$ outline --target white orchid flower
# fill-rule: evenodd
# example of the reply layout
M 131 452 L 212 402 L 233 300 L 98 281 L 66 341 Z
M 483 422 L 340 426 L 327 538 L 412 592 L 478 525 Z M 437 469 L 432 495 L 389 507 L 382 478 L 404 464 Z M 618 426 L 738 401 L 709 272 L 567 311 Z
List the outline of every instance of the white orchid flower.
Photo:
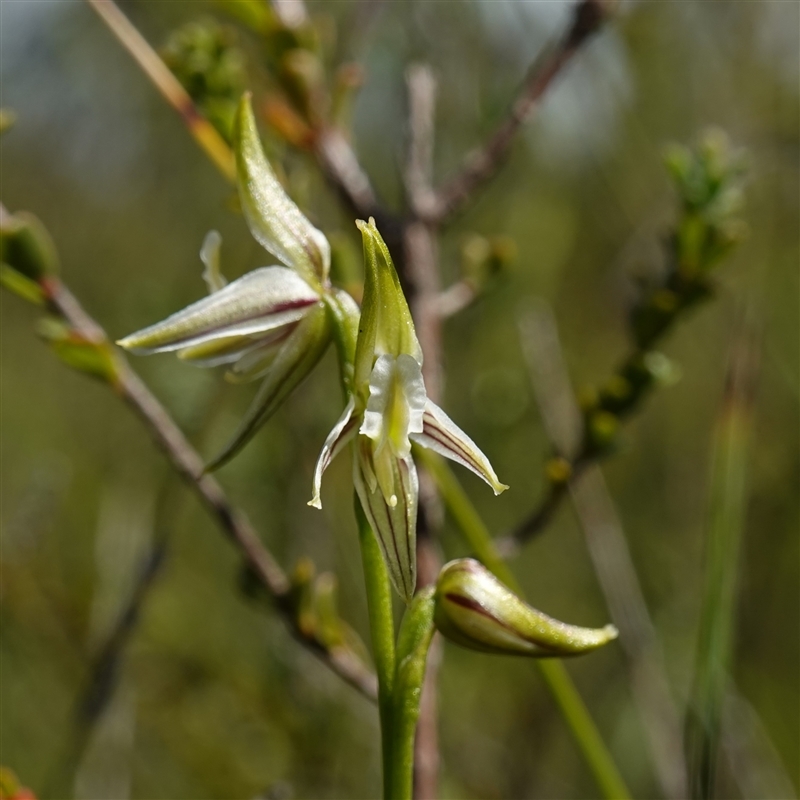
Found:
M 357 222 L 363 236 L 366 267 L 364 295 L 354 365 L 354 392 L 343 414 L 327 438 L 316 466 L 311 506 L 321 507 L 320 492 L 322 476 L 328 465 L 347 442 L 355 439 L 354 482 L 362 507 L 379 541 L 393 582 L 399 594 L 408 602 L 414 594 L 416 582 L 416 526 L 419 488 L 416 469 L 411 454 L 411 443 L 415 442 L 463 465 L 484 479 L 498 495 L 508 487 L 500 482 L 487 458 L 469 437 L 427 396 L 422 375 L 422 354 L 409 309 L 387 248 L 372 219 L 367 223 Z
M 227 377 L 235 383 L 263 378 L 263 382 L 232 441 L 209 466 L 219 466 L 239 451 L 255 432 L 268 419 L 321 358 L 331 338 L 331 322 L 322 296 L 328 289 L 330 246 L 324 235 L 312 225 L 281 187 L 262 151 L 248 94 L 244 96 L 238 109 L 234 131 L 239 196 L 250 231 L 263 247 L 284 264 L 255 269 L 229 284 L 221 274 L 219 262 L 220 236 L 213 230 L 204 241 L 201 253 L 209 295 L 162 321 L 118 341 L 122 347 L 143 354 L 177 351 L 178 357 L 200 367 L 228 366 Z

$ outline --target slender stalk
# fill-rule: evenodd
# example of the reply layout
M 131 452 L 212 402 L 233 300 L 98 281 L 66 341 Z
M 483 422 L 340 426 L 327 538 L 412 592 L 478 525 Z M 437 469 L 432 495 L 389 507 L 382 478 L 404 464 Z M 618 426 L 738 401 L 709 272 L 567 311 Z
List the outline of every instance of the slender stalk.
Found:
M 612 619 L 620 631 L 619 643 L 625 653 L 630 676 L 631 692 L 636 702 L 650 746 L 651 756 L 663 795 L 674 800 L 687 798 L 687 775 L 682 749 L 682 735 L 680 718 L 672 696 L 655 627 L 650 616 L 622 526 L 599 465 L 588 463 L 579 479 L 571 481 L 570 490 L 575 510 L 584 532 L 588 550 Z M 567 373 L 555 320 L 547 304 L 538 300 L 520 315 L 519 324 L 522 348 L 530 371 L 531 385 L 538 402 L 543 422 L 555 452 L 570 453 L 576 450 L 581 435 L 582 419 Z
M 607 800 L 623 800 L 632 797 L 587 708 L 562 662 L 558 660 L 539 659 L 536 663 L 572 734 L 593 775 L 598 786 Z
M 686 745 L 690 769 L 690 794 L 692 798 L 713 798 L 718 749 L 720 742 L 722 710 L 726 694 L 734 631 L 739 557 L 745 521 L 747 456 L 752 417 L 752 405 L 755 382 L 755 357 L 748 342 L 734 346 L 723 409 L 718 423 L 711 483 L 711 515 L 706 560 L 706 581 L 698 643 L 692 706 L 687 719 Z
M 347 647 L 328 649 L 301 630 L 289 603 L 290 581 L 243 512 L 232 504 L 220 483 L 205 471 L 205 463 L 166 410 L 119 353 L 115 353 L 115 390 L 137 415 L 156 443 L 162 450 L 173 468 L 205 506 L 219 528 L 239 551 L 248 567 L 274 601 L 275 608 L 283 617 L 290 631 L 336 673 L 368 698 L 376 697 L 375 677 Z M 46 282 L 47 301 L 52 311 L 68 322 L 74 330 L 90 341 L 101 343 L 110 341 L 105 331 L 84 309 L 62 281 L 51 277 Z
M 440 224 L 447 221 L 477 198 L 484 187 L 500 171 L 521 128 L 537 111 L 544 96 L 584 44 L 601 26 L 613 9 L 615 3 L 611 0 L 583 0 L 575 5 L 572 21 L 562 38 L 533 64 L 510 108 L 507 115 L 483 144 L 467 156 L 460 170 L 439 189 L 418 212 L 428 221 Z
M 415 735 L 420 712 L 420 702 L 425 678 L 427 657 L 434 631 L 433 616 L 434 606 L 433 602 L 434 586 L 429 586 L 418 593 L 404 616 L 397 641 L 397 662 L 392 723 L 391 782 L 389 796 L 393 800 L 410 800 L 413 791 L 415 759 Z
M 590 714 L 561 661 L 540 659 L 535 662 L 596 781 L 607 800 L 622 800 L 631 796 Z M 523 593 L 512 572 L 496 551 L 491 534 L 467 495 L 445 461 L 437 455 L 419 448 L 414 455 L 423 462 L 435 480 L 447 508 L 477 557 L 506 585 L 522 597 Z
M 233 154 L 226 142 L 213 126 L 200 112 L 184 88 L 155 51 L 112 0 L 86 0 L 123 46 L 133 57 L 161 94 L 180 115 L 191 135 L 227 180 L 234 183 L 236 176 Z
M 394 623 L 392 609 L 391 586 L 387 569 L 376 538 L 362 509 L 359 500 L 355 497 L 355 510 L 358 526 L 369 614 L 370 630 L 378 683 L 378 701 L 381 729 L 384 796 L 388 800 L 392 796 L 393 736 L 393 696 L 396 660 Z

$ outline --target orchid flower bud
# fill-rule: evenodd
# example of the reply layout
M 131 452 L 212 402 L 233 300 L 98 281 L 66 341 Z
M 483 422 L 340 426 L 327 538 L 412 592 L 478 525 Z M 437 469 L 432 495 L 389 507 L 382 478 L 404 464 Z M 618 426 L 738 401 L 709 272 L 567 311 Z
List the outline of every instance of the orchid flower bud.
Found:
M 618 631 L 612 624 L 598 629 L 581 628 L 560 622 L 527 605 L 482 565 L 473 559 L 466 558 L 451 561 L 442 568 L 436 584 L 434 620 L 439 631 L 450 640 L 467 648 L 485 652 L 536 657 L 562 657 L 578 655 L 594 650 L 617 638 Z
M 411 442 L 417 442 L 465 466 L 483 478 L 498 495 L 507 488 L 498 479 L 487 458 L 474 443 L 441 409 L 428 399 L 422 375 L 422 354 L 409 309 L 389 252 L 374 223 L 357 222 L 363 238 L 366 267 L 364 295 L 354 362 L 353 394 L 342 416 L 326 440 L 315 471 L 312 505 L 321 508 L 320 489 L 322 475 L 330 462 L 349 440 L 355 438 L 354 482 L 362 507 L 381 546 L 394 586 L 407 603 L 413 595 L 416 583 L 416 526 L 419 490 L 416 467 L 411 456 Z

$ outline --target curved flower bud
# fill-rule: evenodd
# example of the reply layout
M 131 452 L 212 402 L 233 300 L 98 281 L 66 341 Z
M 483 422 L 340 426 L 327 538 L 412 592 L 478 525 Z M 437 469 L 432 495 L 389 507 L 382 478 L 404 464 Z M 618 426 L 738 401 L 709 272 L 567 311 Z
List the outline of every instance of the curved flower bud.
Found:
M 245 93 L 240 102 L 236 116 L 233 135 L 237 169 L 237 181 L 242 208 L 251 232 L 258 242 L 287 266 L 294 269 L 313 285 L 327 284 L 330 262 L 330 246 L 324 234 L 313 226 L 287 194 L 277 179 L 264 154 L 255 123 L 249 93 Z
M 562 657 L 579 655 L 600 647 L 618 637 L 617 629 L 611 624 L 599 629 L 582 628 L 559 622 L 526 604 L 477 561 L 467 558 L 451 561 L 442 568 L 436 585 L 434 618 L 437 628 L 450 640 L 467 648 L 486 652 L 537 657 Z

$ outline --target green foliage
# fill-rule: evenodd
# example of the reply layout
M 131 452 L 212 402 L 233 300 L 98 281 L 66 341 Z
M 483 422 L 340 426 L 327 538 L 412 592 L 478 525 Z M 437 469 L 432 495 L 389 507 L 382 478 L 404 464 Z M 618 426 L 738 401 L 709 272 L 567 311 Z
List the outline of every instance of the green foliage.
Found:
M 232 142 L 234 118 L 239 99 L 247 84 L 247 74 L 244 55 L 238 44 L 235 30 L 210 18 L 203 18 L 185 24 L 173 32 L 161 50 L 161 54 L 166 64 L 179 80 L 195 103 L 228 143 Z

